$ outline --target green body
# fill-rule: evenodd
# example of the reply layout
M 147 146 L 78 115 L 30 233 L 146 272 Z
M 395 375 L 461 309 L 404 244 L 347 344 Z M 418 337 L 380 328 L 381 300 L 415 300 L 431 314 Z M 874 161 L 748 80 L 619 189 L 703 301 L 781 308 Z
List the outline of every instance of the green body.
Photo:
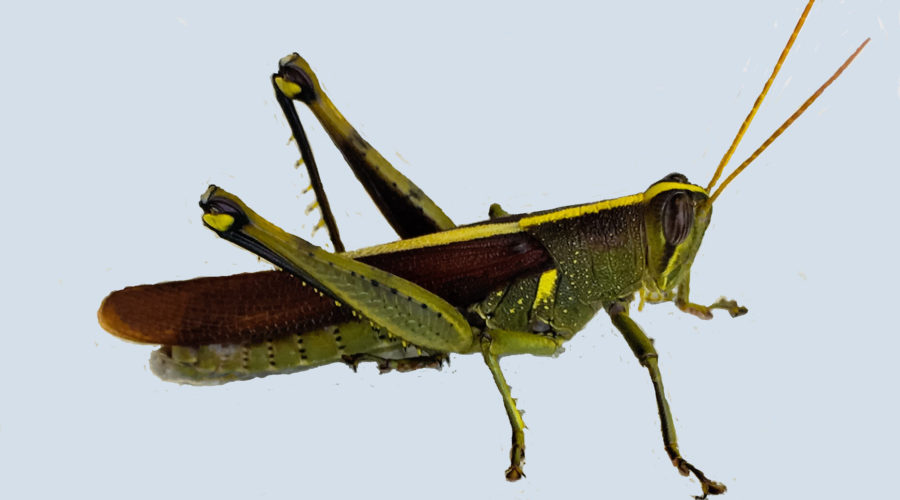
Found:
M 336 362 L 376 362 L 382 370 L 406 371 L 440 366 L 450 353 L 481 353 L 498 389 L 513 431 L 507 480 L 523 478 L 524 424 L 499 364 L 499 357 L 516 354 L 553 355 L 601 310 L 606 312 L 648 374 L 653 384 L 665 450 L 678 470 L 685 475 L 692 474 L 700 481 L 704 496 L 726 491 L 681 456 L 653 342 L 628 315 L 630 301 L 639 293 L 642 304 L 672 301 L 681 310 L 709 320 L 712 309 L 723 309 L 737 317 L 748 310 L 724 298 L 707 307 L 689 301 L 690 269 L 710 220 L 712 204 L 725 186 L 801 114 L 850 62 L 860 49 L 710 196 L 712 189 L 765 95 L 811 7 L 810 1 L 766 85 L 707 189 L 691 184 L 681 174 L 670 174 L 644 192 L 615 199 L 532 214 L 509 215 L 493 204 L 489 221 L 458 228 L 421 189 L 395 169 L 357 133 L 326 96 L 308 64 L 296 53 L 282 59 L 272 82 L 308 170 L 323 219 L 319 226 L 327 227 L 337 253 L 328 252 L 269 223 L 234 196 L 212 185 L 200 200 L 204 223 L 220 236 L 263 257 L 351 314 L 313 329 L 284 332 L 285 328 L 263 341 L 247 340 L 234 344 L 165 345 L 153 354 L 151 367 L 161 378 L 189 384 L 213 384 L 305 369 Z M 479 245 L 511 236 L 537 247 L 546 264 L 490 286 L 472 303 L 456 304 L 408 280 L 359 259 L 419 249 L 437 250 L 463 241 Z M 345 253 L 310 148 L 292 101 L 304 102 L 323 126 L 369 194 L 402 239 L 397 242 Z M 101 325 L 116 335 L 139 340 L 170 337 L 145 336 L 111 306 L 114 294 L 128 295 L 128 289 L 110 295 L 99 313 Z
M 500 393 L 513 431 L 507 480 L 523 478 L 524 424 L 499 365 L 499 357 L 517 354 L 554 355 L 601 310 L 605 310 L 652 378 L 659 408 L 665 448 L 679 472 L 699 478 L 704 494 L 725 492 L 724 486 L 709 479 L 681 457 L 651 341 L 628 316 L 628 305 L 636 293 L 649 302 L 674 301 L 681 309 L 704 318 L 711 317 L 710 308 L 725 308 L 734 316 L 747 310 L 725 300 L 707 307 L 688 302 L 689 271 L 709 221 L 712 208 L 707 191 L 678 174 L 668 175 L 642 193 L 599 202 L 524 215 L 508 215 L 495 204 L 490 211 L 491 221 L 459 228 L 416 185 L 396 170 L 354 130 L 326 96 L 308 64 L 295 54 L 282 59 L 273 83 L 310 174 L 319 207 L 337 253 L 328 252 L 269 223 L 234 196 L 212 185 L 201 199 L 204 223 L 223 237 L 274 263 L 341 307 L 351 308 L 353 318 L 309 331 L 296 331 L 258 342 L 186 346 L 166 345 L 153 354 L 150 367 L 163 379 L 192 384 L 212 384 L 307 369 L 335 362 L 377 362 L 381 369 L 405 371 L 440 366 L 450 353 L 481 353 Z M 491 238 L 514 234 L 535 242 L 549 258 L 549 266 L 498 284 L 473 303 L 458 307 L 413 282 L 357 260 L 361 257 Z M 395 243 L 344 253 L 311 151 L 291 100 L 302 101 L 312 110 L 385 217 L 403 239 Z
M 505 234 L 514 230 L 529 233 L 547 249 L 553 264 L 551 269 L 502 284 L 462 312 L 475 313 L 482 321 L 467 327 L 473 332 L 454 344 L 436 345 L 429 331 L 405 332 L 403 327 L 385 328 L 385 324 L 370 325 L 374 309 L 384 309 L 386 300 L 362 280 L 353 286 L 368 291 L 354 307 L 361 319 L 256 343 L 233 345 L 167 346 L 154 353 L 152 368 L 164 379 L 193 384 L 213 384 L 279 373 L 288 373 L 335 362 L 344 362 L 348 356 L 367 354 L 389 359 L 418 358 L 423 352 L 433 355 L 445 353 L 469 353 L 481 351 L 475 340 L 482 329 L 517 333 L 515 342 L 509 342 L 503 354 L 554 354 L 559 346 L 583 328 L 601 310 L 631 297 L 637 292 L 658 300 L 669 300 L 687 273 L 707 224 L 692 224 L 692 235 L 666 255 L 659 222 L 659 208 L 640 194 L 614 200 L 526 215 L 501 217 L 473 227 L 484 229 L 475 236 L 489 238 L 495 233 Z M 266 223 L 265 230 L 277 234 L 276 241 L 287 239 L 295 245 L 307 245 L 321 260 L 395 251 L 417 244 L 415 239 L 403 241 L 407 246 L 386 245 L 344 254 L 329 254 Z M 707 196 L 698 186 L 676 182 L 663 182 L 652 185 L 650 194 L 664 196 L 673 192 L 692 193 L 698 206 Z M 412 307 L 410 316 L 422 321 L 436 314 L 430 308 L 441 299 L 431 296 L 427 307 Z M 471 235 L 471 227 L 447 230 L 447 238 L 436 240 L 437 245 Z M 321 289 L 334 296 L 337 276 L 315 280 Z M 376 269 L 358 269 L 360 275 L 370 276 Z M 400 278 L 379 275 L 381 283 Z M 335 295 L 336 300 L 350 302 L 347 295 Z M 444 314 L 451 317 L 453 309 L 444 305 Z M 406 295 L 426 292 L 420 288 Z M 222 190 L 215 189 L 217 196 L 224 196 Z

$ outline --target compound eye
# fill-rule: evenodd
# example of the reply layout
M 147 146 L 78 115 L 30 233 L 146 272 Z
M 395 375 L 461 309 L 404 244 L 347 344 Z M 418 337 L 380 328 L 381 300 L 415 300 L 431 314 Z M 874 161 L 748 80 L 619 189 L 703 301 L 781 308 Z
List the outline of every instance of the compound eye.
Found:
M 693 203 L 689 194 L 683 191 L 675 193 L 666 200 L 663 206 L 661 219 L 663 232 L 667 244 L 675 246 L 684 241 L 690 232 L 693 224 Z

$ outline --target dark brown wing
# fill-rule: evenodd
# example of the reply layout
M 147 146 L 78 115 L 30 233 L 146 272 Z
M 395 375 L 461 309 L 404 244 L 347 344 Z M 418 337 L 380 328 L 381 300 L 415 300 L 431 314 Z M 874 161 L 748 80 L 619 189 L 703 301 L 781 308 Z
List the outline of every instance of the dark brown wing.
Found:
M 333 298 L 320 296 L 309 287 L 302 286 L 301 280 L 281 271 L 268 271 L 130 287 L 112 293 L 102 302 L 98 315 L 101 326 L 114 335 L 137 342 L 172 345 L 191 345 L 258 341 L 350 320 L 351 314 L 347 307 L 336 307 Z M 464 307 L 482 299 L 491 291 L 517 277 L 531 275 L 549 269 L 551 261 L 543 246 L 525 233 L 514 233 L 429 247 L 365 256 L 359 260 L 414 282 L 442 297 L 455 306 Z

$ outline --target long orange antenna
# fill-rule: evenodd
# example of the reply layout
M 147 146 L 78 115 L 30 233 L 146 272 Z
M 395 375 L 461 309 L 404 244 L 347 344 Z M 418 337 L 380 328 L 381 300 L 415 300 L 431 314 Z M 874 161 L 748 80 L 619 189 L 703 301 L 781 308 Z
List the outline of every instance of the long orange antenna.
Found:
M 730 146 L 722 158 L 707 188 L 708 193 L 713 188 L 720 177 L 725 167 L 730 160 L 762 103 L 787 56 L 805 21 L 812 7 L 814 0 L 810 0 L 797 23 L 774 68 L 749 113 L 743 122 L 738 132 Z
M 708 202 L 711 205 L 721 193 L 726 186 L 735 178 L 753 161 L 803 113 L 824 91 L 828 86 L 836 80 L 839 76 L 857 56 L 870 40 L 868 37 L 824 84 L 817 89 L 771 136 L 767 139 L 743 162 L 727 177 L 710 198 Z

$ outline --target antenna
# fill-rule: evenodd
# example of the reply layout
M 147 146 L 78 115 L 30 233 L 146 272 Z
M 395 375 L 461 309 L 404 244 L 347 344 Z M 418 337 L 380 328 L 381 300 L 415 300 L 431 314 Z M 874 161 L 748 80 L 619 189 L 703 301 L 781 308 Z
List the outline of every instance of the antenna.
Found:
M 726 186 L 735 178 L 799 117 L 840 75 L 849 65 L 869 42 L 871 38 L 867 38 L 824 84 L 817 89 L 773 134 L 767 139 L 723 181 L 710 198 L 708 202 L 711 205 L 721 193 Z
M 742 139 L 750 124 L 762 103 L 788 54 L 804 23 L 812 7 L 814 0 L 810 0 L 797 23 L 774 68 L 771 74 L 754 104 L 741 126 L 733 141 L 721 160 L 709 184 L 706 188 L 708 192 L 712 190 Z

